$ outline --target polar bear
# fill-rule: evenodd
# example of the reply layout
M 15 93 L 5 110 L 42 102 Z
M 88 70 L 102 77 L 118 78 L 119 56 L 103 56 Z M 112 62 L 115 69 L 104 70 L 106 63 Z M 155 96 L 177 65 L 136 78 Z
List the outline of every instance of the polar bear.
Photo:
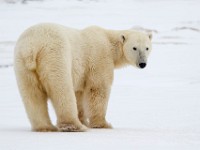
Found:
M 122 31 L 104 29 L 96 26 L 92 26 L 81 30 L 66 27 L 61 25 L 48 23 L 42 23 L 44 24 L 35 25 L 26 30 L 20 37 L 15 45 L 14 66 L 18 87 L 29 119 L 31 123 L 33 131 L 64 131 L 68 132 L 73 131 L 84 131 L 88 128 L 111 128 L 111 126 L 105 119 L 107 107 L 111 86 L 113 81 L 114 69 L 130 64 L 139 68 L 145 68 L 149 54 L 152 48 L 151 40 L 152 38 L 152 34 L 131 30 L 120 30 Z M 49 98 L 55 110 L 57 118 L 57 126 L 52 125 L 48 112 L 47 101 Z

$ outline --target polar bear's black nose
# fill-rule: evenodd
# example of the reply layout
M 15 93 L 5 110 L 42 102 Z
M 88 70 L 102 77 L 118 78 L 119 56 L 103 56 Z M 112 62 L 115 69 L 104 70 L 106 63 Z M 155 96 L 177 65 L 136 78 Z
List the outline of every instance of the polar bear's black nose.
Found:
M 145 68 L 146 64 L 147 63 L 141 63 L 139 64 L 140 68 Z

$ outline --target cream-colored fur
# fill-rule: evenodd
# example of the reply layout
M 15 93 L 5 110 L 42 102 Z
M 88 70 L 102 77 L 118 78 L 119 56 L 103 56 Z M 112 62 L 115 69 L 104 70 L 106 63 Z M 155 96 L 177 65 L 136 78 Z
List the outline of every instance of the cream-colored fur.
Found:
M 149 53 L 151 49 L 151 35 L 137 31 L 129 30 L 118 31 L 102 29 L 102 28 L 94 26 L 81 30 L 74 29 L 55 24 L 39 24 L 28 29 L 22 34 L 17 43 L 15 49 L 15 59 L 14 64 L 18 87 L 24 103 L 26 111 L 34 131 L 84 131 L 88 128 L 86 126 L 93 128 L 111 128 L 111 125 L 105 119 L 108 101 L 113 78 L 114 68 L 120 67 L 129 64 L 138 66 L 138 63 L 142 62 L 146 62 Z M 47 103 L 48 98 L 50 99 L 54 107 L 57 118 L 57 127 L 53 126 L 50 120 L 48 112 Z M 133 47 L 137 47 L 137 50 L 133 50 Z M 148 52 L 146 49 L 148 47 Z

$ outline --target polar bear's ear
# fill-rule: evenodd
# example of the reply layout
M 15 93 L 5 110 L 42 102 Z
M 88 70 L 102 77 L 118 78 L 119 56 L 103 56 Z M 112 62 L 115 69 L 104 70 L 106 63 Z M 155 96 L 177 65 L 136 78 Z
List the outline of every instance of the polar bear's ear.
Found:
M 146 33 L 148 34 L 150 40 L 152 40 L 152 38 L 153 36 L 151 32 Z
M 121 35 L 121 39 L 122 43 L 124 43 L 126 39 L 124 35 Z

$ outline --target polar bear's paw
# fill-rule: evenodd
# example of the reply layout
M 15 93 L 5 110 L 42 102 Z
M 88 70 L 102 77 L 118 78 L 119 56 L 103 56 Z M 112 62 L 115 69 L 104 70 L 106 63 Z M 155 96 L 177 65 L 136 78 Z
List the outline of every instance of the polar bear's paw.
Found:
M 111 124 L 106 122 L 102 122 L 104 123 L 92 123 L 88 126 L 91 128 L 103 128 L 112 129 L 113 128 Z
M 83 132 L 87 130 L 87 127 L 83 125 L 78 125 L 70 123 L 63 123 L 59 125 L 58 126 L 58 130 L 61 132 Z
M 49 126 L 47 127 L 40 127 L 33 129 L 33 131 L 40 132 L 55 132 L 59 130 L 54 126 Z

